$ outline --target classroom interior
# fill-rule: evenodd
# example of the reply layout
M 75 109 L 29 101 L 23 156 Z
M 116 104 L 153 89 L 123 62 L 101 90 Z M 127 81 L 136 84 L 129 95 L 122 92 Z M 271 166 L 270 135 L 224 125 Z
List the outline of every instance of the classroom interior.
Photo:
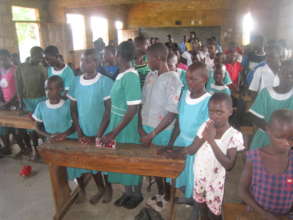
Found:
M 162 43 L 168 41 L 167 35 L 171 34 L 175 42 L 181 42 L 184 35 L 189 36 L 189 32 L 195 32 L 198 38 L 204 40 L 214 35 L 224 48 L 232 41 L 241 46 L 249 44 L 249 39 L 252 33 L 262 35 L 267 39 L 286 39 L 288 48 L 293 48 L 293 0 L 287 0 L 132 0 L 0 0 L 0 48 L 4 48 L 13 53 L 19 54 L 20 61 L 24 62 L 29 55 L 32 46 L 38 46 L 45 48 L 50 45 L 57 46 L 65 61 L 75 69 L 79 68 L 81 54 L 88 48 L 94 48 L 93 42 L 98 38 L 102 38 L 106 44 L 113 42 L 117 44 L 142 34 L 147 37 L 158 37 Z M 49 171 L 45 163 L 29 161 L 28 159 L 16 160 L 12 157 L 0 158 L 0 220 L 51 220 L 55 212 L 55 207 L 51 190 Z M 92 220 L 101 219 L 106 220 L 133 219 L 144 206 L 144 202 L 135 209 L 129 210 L 115 207 L 112 203 L 92 205 L 88 203 L 81 204 L 73 204 L 63 218 L 65 220 Z M 233 169 L 228 172 L 225 185 L 224 203 L 241 203 L 237 191 L 240 175 L 244 165 L 244 153 L 240 153 Z M 187 205 L 175 205 L 176 213 L 176 219 L 190 219 L 192 208 Z M 19 171 L 23 165 L 32 165 L 34 173 L 27 178 L 19 176 Z M 149 179 L 145 178 L 143 188 L 146 200 L 157 190 L 154 183 L 149 193 L 147 189 Z M 253 134 L 253 127 L 243 126 L 242 131 L 250 138 Z M 92 179 L 87 187 L 88 194 L 94 194 L 96 189 Z M 114 189 L 114 200 L 119 197 L 123 189 L 118 184 Z M 17 154 L 18 146 L 12 145 L 13 152 Z M 70 186 L 73 190 L 76 186 L 76 182 L 70 182 Z M 161 215 L 168 220 L 168 211 Z M 177 196 L 182 195 L 177 191 Z

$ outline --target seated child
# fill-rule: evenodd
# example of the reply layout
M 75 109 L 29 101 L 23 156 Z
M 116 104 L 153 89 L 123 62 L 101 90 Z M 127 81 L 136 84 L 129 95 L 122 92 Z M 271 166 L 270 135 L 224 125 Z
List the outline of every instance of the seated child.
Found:
M 119 72 L 118 65 L 117 67 L 115 58 L 116 56 L 116 51 L 115 47 L 111 46 L 107 46 L 106 48 L 105 46 L 104 59 L 104 64 L 101 68 L 104 70 L 102 74 L 103 74 L 114 80 L 115 80 Z
M 60 55 L 59 51 L 57 47 L 51 45 L 46 48 L 44 52 L 45 54 L 45 58 L 48 64 L 49 64 L 48 73 L 48 77 L 50 77 L 54 75 L 58 75 L 59 76 L 63 79 L 65 88 L 65 93 L 69 91 L 72 86 L 75 76 L 74 78 L 74 71 L 60 59 Z
M 140 78 L 141 88 L 143 87 L 145 79 L 147 75 L 150 71 L 150 69 L 147 64 L 148 63 L 146 53 L 148 47 L 148 43 L 146 38 L 143 36 L 139 36 L 134 39 L 135 50 L 135 59 L 131 62 L 133 62 L 133 65 L 138 73 Z
M 184 90 L 181 96 L 179 106 L 179 116 L 178 123 L 176 123 L 169 143 L 168 145 L 173 146 L 186 147 L 191 145 L 199 128 L 208 118 L 208 103 L 211 96 L 205 89 L 205 85 L 208 78 L 206 65 L 202 63 L 195 63 L 190 66 L 188 70 L 186 76 L 189 90 Z M 181 174 L 176 178 L 176 188 L 180 188 L 185 187 L 185 198 L 190 199 L 192 198 L 193 187 L 194 181 L 193 169 L 194 155 L 188 155 L 185 163 L 185 167 Z
M 135 48 L 132 42 L 126 41 L 120 44 L 118 48 L 117 59 L 120 71 L 113 85 L 110 96 L 111 98 L 111 113 L 109 126 L 108 126 L 106 135 L 102 136 L 102 143 L 106 145 L 114 141 L 118 143 L 127 143 L 140 144 L 140 138 L 138 132 L 138 113 L 141 102 L 141 90 L 139 76 L 137 72 L 132 68 L 130 63 L 134 58 L 135 52 Z M 143 198 L 141 191 L 142 176 L 127 174 L 109 172 L 109 182 L 114 183 L 123 184 L 125 187 L 125 191 L 121 197 L 115 202 L 116 206 L 132 209 L 138 206 L 142 202 Z
M 293 199 L 293 153 L 292 149 L 293 143 L 293 110 L 278 110 L 272 114 L 271 118 L 267 125 L 267 131 L 270 141 L 270 142 L 266 147 L 248 151 L 246 155 L 247 157 L 246 163 L 239 183 L 239 194 L 242 200 L 252 209 L 263 217 L 263 219 L 274 220 L 280 219 L 281 216 L 287 216 L 292 209 Z
M 273 112 L 279 109 L 288 109 L 293 110 L 293 76 L 292 72 L 293 66 L 293 61 L 289 60 L 284 62 L 281 68 L 279 75 L 280 82 L 279 86 L 271 88 L 263 88 L 257 96 L 253 104 L 249 110 L 252 122 L 258 127 L 258 129 L 254 136 L 250 145 L 250 149 L 255 149 L 269 144 L 269 138 L 266 132 L 266 126 Z
M 9 51 L 8 51 L 4 49 L 0 49 L 0 91 L 2 99 L 0 105 L 0 109 L 9 109 L 14 105 L 16 104 L 16 83 L 15 78 L 16 66 L 13 65 Z M 0 136 L 3 142 L 3 146 L 0 150 L 0 154 L 10 154 L 11 152 L 10 148 L 9 133 L 9 128 L 4 127 L 0 127 Z
M 104 134 L 105 130 L 109 124 L 111 104 L 110 99 L 110 93 L 113 83 L 113 82 L 110 78 L 99 73 L 97 73 L 97 54 L 95 49 L 88 49 L 81 55 L 81 69 L 83 73 L 81 76 L 76 77 L 74 83 L 67 96 L 72 100 L 71 108 L 72 106 L 72 115 L 79 142 L 83 144 L 93 143 L 96 138 L 101 138 Z M 112 197 L 112 188 L 107 180 L 107 176 L 103 176 L 100 172 L 90 170 L 74 168 L 68 168 L 68 176 L 70 180 L 77 178 L 78 181 L 81 187 L 84 180 L 84 173 L 92 173 L 98 189 L 98 193 L 91 198 L 90 201 L 93 205 L 97 203 L 103 198 L 103 203 L 107 203 L 111 201 Z
M 73 137 L 74 127 L 72 121 L 70 107 L 70 101 L 62 99 L 61 95 L 64 89 L 64 84 L 62 79 L 58 76 L 52 76 L 48 81 L 46 89 L 48 93 L 48 99 L 39 103 L 36 108 L 33 114 L 33 118 L 35 119 L 36 123 L 37 133 L 46 138 L 50 141 L 61 141 L 67 138 Z
M 149 47 L 147 52 L 148 60 L 148 64 L 152 71 L 147 75 L 143 89 L 143 99 L 141 113 L 141 120 L 139 124 L 139 132 L 141 136 L 141 142 L 146 145 L 150 145 L 151 143 L 162 146 L 167 146 L 169 142 L 170 138 L 178 112 L 178 106 L 179 98 L 181 93 L 182 85 L 177 72 L 169 70 L 167 63 L 168 49 L 163 43 L 157 43 Z M 169 192 L 167 192 L 164 178 L 156 177 L 156 181 L 158 186 L 158 194 L 147 203 L 152 206 L 159 206 L 155 210 L 159 211 L 164 208 L 163 206 L 169 199 Z M 155 203 L 157 204 L 150 204 Z
M 209 118 L 199 129 L 196 137 L 191 146 L 187 147 L 182 150 L 175 150 L 176 155 L 180 152 L 189 155 L 196 154 L 193 171 L 194 173 L 194 184 L 193 197 L 196 203 L 196 207 L 200 208 L 201 219 L 221 219 L 221 209 L 223 201 L 226 170 L 232 169 L 236 160 L 237 151 L 244 149 L 243 135 L 229 124 L 229 118 L 232 113 L 232 101 L 231 97 L 223 93 L 216 93 L 209 99 Z M 174 151 L 169 151 L 168 153 L 174 154 Z M 209 215 L 212 218 L 208 218 Z
M 210 85 L 208 92 L 213 95 L 215 93 L 220 93 L 218 92 L 224 93 L 230 96 L 231 95 L 231 91 L 230 91 L 229 87 L 224 84 L 224 78 L 225 72 L 226 70 L 224 65 L 223 64 L 219 64 L 215 66 L 214 76 L 214 80 L 215 82 L 211 84 Z

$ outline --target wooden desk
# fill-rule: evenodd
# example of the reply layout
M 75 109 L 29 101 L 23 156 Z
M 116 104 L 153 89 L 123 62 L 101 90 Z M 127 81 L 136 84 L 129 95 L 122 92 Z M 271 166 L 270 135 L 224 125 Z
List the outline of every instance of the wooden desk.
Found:
M 0 126 L 7 127 L 17 128 L 28 129 L 35 129 L 35 124 L 33 120 L 27 115 L 18 111 L 6 111 L 0 110 Z
M 157 147 L 152 147 L 146 148 L 140 145 L 128 144 L 119 144 L 117 150 L 105 149 L 97 149 L 94 145 L 86 146 L 80 144 L 76 141 L 70 141 L 66 141 L 52 144 L 46 143 L 39 147 L 39 152 L 43 159 L 48 164 L 50 174 L 56 211 L 54 218 L 56 220 L 62 219 L 68 209 L 73 202 L 74 199 L 70 192 L 68 184 L 66 167 L 71 167 L 89 169 L 111 172 L 117 172 L 147 176 L 168 177 L 172 179 L 172 184 L 170 208 L 170 214 L 169 219 L 175 219 L 174 199 L 176 191 L 174 178 L 178 176 L 184 168 L 184 158 L 180 157 L 174 159 L 170 159 L 157 155 Z

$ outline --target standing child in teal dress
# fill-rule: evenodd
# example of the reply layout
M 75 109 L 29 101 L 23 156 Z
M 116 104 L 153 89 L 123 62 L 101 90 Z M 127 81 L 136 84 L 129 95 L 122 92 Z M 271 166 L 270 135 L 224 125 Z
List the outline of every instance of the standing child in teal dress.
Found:
M 135 48 L 132 42 L 127 41 L 121 43 L 118 48 L 117 59 L 120 71 L 113 86 L 111 93 L 111 117 L 109 126 L 107 130 L 109 132 L 102 139 L 103 144 L 107 144 L 114 140 L 118 143 L 128 143 L 139 144 L 138 123 L 138 112 L 141 102 L 141 88 L 138 73 L 131 66 L 131 62 L 134 57 Z M 112 183 L 124 184 L 125 188 L 125 192 L 115 203 L 116 206 L 121 206 L 130 209 L 135 208 L 143 199 L 140 189 L 142 180 L 141 176 L 117 173 L 109 173 L 109 181 Z
M 169 145 L 173 146 L 186 147 L 191 145 L 196 135 L 199 128 L 208 118 L 208 103 L 211 96 L 205 89 L 205 85 L 207 81 L 208 77 L 208 72 L 205 64 L 201 63 L 196 63 L 189 66 L 186 77 L 189 89 L 184 91 L 181 97 L 179 107 L 179 117 L 178 122 L 179 126 L 175 126 Z M 185 198 L 189 199 L 192 198 L 193 186 L 194 180 L 193 167 L 194 159 L 194 155 L 188 155 L 185 162 L 185 167 L 181 174 L 176 178 L 176 188 L 184 188 Z
M 108 125 L 110 118 L 110 93 L 113 83 L 111 79 L 97 72 L 97 55 L 95 49 L 88 49 L 82 54 L 81 61 L 81 69 L 83 73 L 82 75 L 75 78 L 75 81 L 68 94 L 68 96 L 72 101 L 71 108 L 72 106 L 72 115 L 78 137 L 79 142 L 83 144 L 89 144 L 94 142 L 95 138 L 101 138 Z M 112 194 L 112 188 L 107 179 L 107 176 L 102 176 L 101 172 L 98 172 L 89 170 L 73 168 L 69 168 L 68 171 L 69 175 L 69 179 L 77 179 L 79 183 L 83 188 L 83 174 L 88 173 L 92 173 L 99 192 L 89 200 L 93 204 L 98 203 L 103 196 L 103 203 L 111 202 Z M 102 183 L 105 182 L 105 185 Z
M 278 87 L 269 88 L 265 88 L 260 91 L 255 100 L 254 103 L 249 110 L 251 116 L 251 120 L 258 128 L 258 129 L 254 136 L 250 145 L 250 149 L 256 149 L 265 146 L 269 144 L 269 138 L 266 131 L 267 124 L 273 112 L 280 109 L 286 109 L 293 110 L 293 72 L 292 74 L 293 66 L 293 60 L 289 60 L 284 62 L 281 68 L 281 71 L 279 75 L 280 83 Z
M 175 120 L 178 114 L 178 104 L 182 86 L 178 73 L 174 71 L 170 71 L 167 63 L 168 49 L 163 43 L 156 43 L 149 47 L 147 54 L 148 58 L 148 64 L 152 71 L 147 75 L 143 89 L 143 98 L 140 123 L 139 130 L 141 137 L 141 142 L 147 146 L 153 143 L 160 146 L 167 146 L 173 129 Z M 152 198 L 147 203 L 158 211 L 164 208 L 164 204 L 166 204 L 169 199 L 169 184 L 165 184 L 165 179 L 160 177 L 155 177 L 158 187 L 158 195 Z
M 226 70 L 225 71 L 225 66 L 222 64 L 217 64 L 216 66 L 215 64 L 214 79 L 214 83 L 211 83 L 209 88 L 208 91 L 211 95 L 212 95 L 219 92 L 224 93 L 230 96 L 231 95 L 231 91 L 230 91 L 229 87 L 224 84 L 224 77 Z
M 60 59 L 60 55 L 59 51 L 57 47 L 51 45 L 46 48 L 44 52 L 45 54 L 45 58 L 48 64 L 49 64 L 48 73 L 48 77 L 50 77 L 54 75 L 58 75 L 59 76 L 63 79 L 65 88 L 65 92 L 68 92 L 71 88 L 74 81 L 74 75 L 75 77 L 73 70 Z
M 60 141 L 64 140 L 68 137 L 73 137 L 69 136 L 74 132 L 74 127 L 72 121 L 71 113 L 70 108 L 70 100 L 66 100 L 62 99 L 61 95 L 64 90 L 64 84 L 62 79 L 58 76 L 52 76 L 48 81 L 46 91 L 47 89 L 48 99 L 39 103 L 36 108 L 33 114 L 33 118 L 35 119 L 36 123 L 37 133 L 45 137 L 51 141 Z

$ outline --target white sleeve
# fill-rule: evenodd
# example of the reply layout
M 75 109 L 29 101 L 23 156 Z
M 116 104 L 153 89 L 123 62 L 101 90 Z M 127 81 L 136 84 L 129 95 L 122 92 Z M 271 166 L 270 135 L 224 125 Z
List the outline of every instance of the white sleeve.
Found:
M 259 70 L 256 70 L 254 74 L 253 78 L 250 84 L 249 89 L 251 91 L 258 92 L 260 90 L 261 78 L 261 73 L 263 73 Z

